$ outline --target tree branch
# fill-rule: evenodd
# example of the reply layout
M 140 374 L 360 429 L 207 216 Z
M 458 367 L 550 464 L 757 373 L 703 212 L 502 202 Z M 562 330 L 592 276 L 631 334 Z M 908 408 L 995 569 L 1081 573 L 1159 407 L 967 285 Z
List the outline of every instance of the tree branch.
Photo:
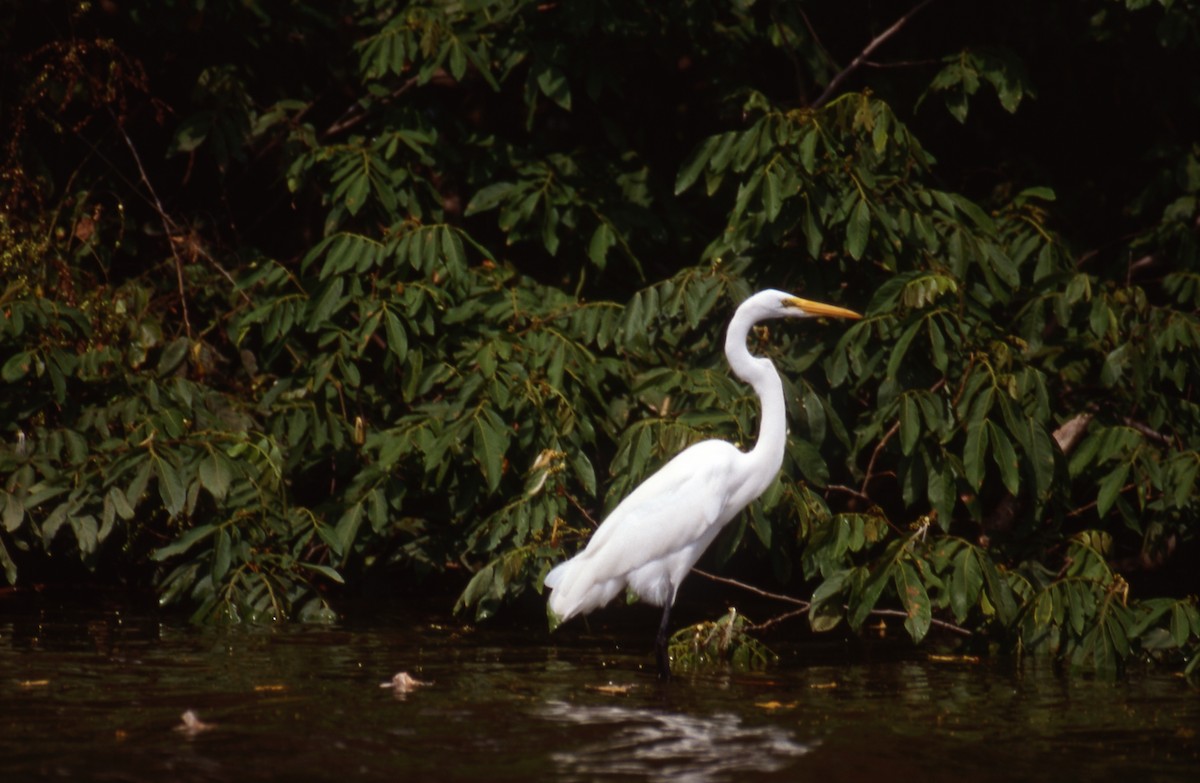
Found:
M 327 138 L 343 132 L 355 126 L 369 116 L 367 109 L 363 107 L 362 102 L 355 102 L 331 125 L 321 133 L 322 138 Z M 401 96 L 417 85 L 419 81 L 419 76 L 413 76 L 408 79 L 390 93 L 379 100 L 380 103 L 387 103 Z
M 698 568 L 693 568 L 692 572 L 712 581 L 729 585 L 758 595 L 803 607 L 806 612 L 811 603 L 785 594 L 772 593 L 742 582 L 729 578 L 716 575 Z
M 903 15 L 889 27 L 877 36 L 854 58 L 849 65 L 835 76 L 812 107 L 817 109 L 831 99 L 846 78 L 861 66 L 877 48 L 894 35 L 913 17 L 934 0 L 923 0 L 919 4 Z
M 811 607 L 811 602 L 788 595 L 770 592 L 733 579 L 716 575 L 694 567 L 692 572 L 712 581 L 733 586 L 754 594 L 794 605 L 798 608 L 753 626 L 754 630 L 761 630 L 789 619 L 807 614 Z M 958 625 L 931 617 L 930 624 L 963 636 L 973 636 L 973 631 Z M 908 618 L 907 612 L 895 609 L 873 609 L 868 613 L 873 616 L 897 617 Z M 842 609 L 849 610 L 849 605 L 843 605 Z
M 874 474 L 874 468 L 878 457 L 882 450 L 890 439 L 898 433 L 900 425 L 898 420 L 882 438 L 873 451 L 865 473 L 860 494 L 866 496 L 869 483 Z

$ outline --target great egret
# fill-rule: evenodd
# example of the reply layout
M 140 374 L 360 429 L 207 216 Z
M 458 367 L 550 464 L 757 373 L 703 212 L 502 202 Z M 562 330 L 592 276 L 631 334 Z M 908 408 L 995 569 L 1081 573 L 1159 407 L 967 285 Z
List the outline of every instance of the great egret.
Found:
M 857 319 L 862 316 L 847 309 L 802 299 L 778 290 L 765 290 L 750 297 L 737 308 L 726 333 L 725 351 L 730 366 L 737 377 L 751 385 L 761 400 L 762 411 L 757 444 L 747 453 L 721 440 L 706 440 L 686 448 L 629 494 L 599 526 L 584 549 L 572 558 L 554 567 L 543 582 L 551 591 L 548 607 L 560 622 L 601 607 L 629 588 L 643 601 L 664 608 L 655 646 L 660 677 L 670 678 L 667 638 L 670 610 L 681 582 L 724 525 L 765 491 L 781 468 L 786 441 L 785 399 L 781 380 L 771 360 L 751 355 L 745 344 L 750 328 L 765 319 L 826 316 Z

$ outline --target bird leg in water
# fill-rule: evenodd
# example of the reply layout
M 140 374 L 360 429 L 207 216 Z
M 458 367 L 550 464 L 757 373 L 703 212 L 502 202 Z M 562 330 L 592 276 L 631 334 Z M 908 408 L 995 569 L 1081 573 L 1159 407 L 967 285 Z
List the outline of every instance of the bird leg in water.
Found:
M 668 633 L 671 602 L 666 601 L 659 629 L 657 634 L 655 647 L 660 679 L 665 681 L 671 678 L 670 661 L 668 649 Z

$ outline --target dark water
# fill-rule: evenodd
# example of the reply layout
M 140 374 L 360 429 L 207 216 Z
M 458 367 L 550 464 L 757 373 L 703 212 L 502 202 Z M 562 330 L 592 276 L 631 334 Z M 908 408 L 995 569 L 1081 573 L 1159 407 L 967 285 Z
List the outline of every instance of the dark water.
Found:
M 204 629 L 121 610 L 7 610 L 0 602 L 0 781 L 50 780 L 95 781 L 823 781 L 1190 781 L 1200 781 L 1200 691 L 1169 673 L 1136 671 L 1117 683 L 1060 675 L 1044 666 L 1015 671 L 1003 663 L 930 660 L 926 650 L 867 655 L 856 645 L 785 650 L 780 667 L 766 674 L 686 676 L 663 686 L 654 679 L 647 639 L 588 635 L 584 629 L 563 629 L 553 638 L 540 628 L 518 633 L 396 617 L 346 626 Z M 401 670 L 426 683 L 404 695 L 379 685 Z M 192 710 L 210 729 L 192 732 L 178 730 L 184 710 Z

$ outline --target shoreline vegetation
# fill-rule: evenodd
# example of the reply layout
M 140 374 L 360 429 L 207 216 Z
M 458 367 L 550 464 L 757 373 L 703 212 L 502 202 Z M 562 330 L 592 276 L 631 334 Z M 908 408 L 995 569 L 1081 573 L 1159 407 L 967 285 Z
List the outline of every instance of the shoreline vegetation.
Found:
M 1193 2 L 839 4 L 672 2 L 644 6 L 516 0 L 464 3 L 346 0 L 271 8 L 236 1 L 0 3 L 0 207 L 0 566 L 10 587 L 86 582 L 148 591 L 206 623 L 331 618 L 352 595 L 452 585 L 461 617 L 484 621 L 539 604 L 544 574 L 580 548 L 607 510 L 686 444 L 712 437 L 747 445 L 757 433 L 757 403 L 724 367 L 721 331 L 736 305 L 754 290 L 776 287 L 864 312 L 863 320 L 836 330 L 771 325 L 749 347 L 772 358 L 784 379 L 790 436 L 781 477 L 727 529 L 700 563 L 710 579 L 778 605 L 753 621 L 714 605 L 711 618 L 675 634 L 675 655 L 764 665 L 761 632 L 865 630 L 887 617 L 919 644 L 933 628 L 962 638 L 963 653 L 1045 657 L 1080 670 L 1112 673 L 1143 659 L 1194 674 L 1199 659 L 1200 453 L 1200 94 L 1165 86 L 1200 63 L 1200 8 Z

